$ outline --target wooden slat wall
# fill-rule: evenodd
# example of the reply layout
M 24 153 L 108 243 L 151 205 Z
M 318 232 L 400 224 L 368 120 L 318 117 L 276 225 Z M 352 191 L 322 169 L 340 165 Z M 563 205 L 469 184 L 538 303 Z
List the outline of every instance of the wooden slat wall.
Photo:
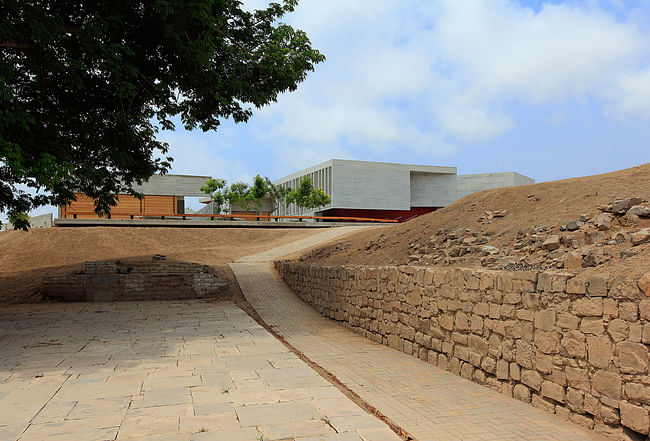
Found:
M 177 210 L 177 196 L 157 196 L 145 195 L 143 200 L 138 199 L 130 195 L 119 195 L 119 199 L 117 205 L 110 210 L 115 213 L 144 214 L 164 214 L 162 215 L 176 214 Z M 83 194 L 76 194 L 77 200 L 72 202 L 71 205 L 62 207 L 62 216 L 65 218 L 72 218 L 74 212 L 92 212 L 95 208 L 93 199 Z M 94 219 L 98 217 L 94 215 L 76 215 L 80 219 Z M 129 219 L 130 216 L 111 215 L 111 219 Z
M 147 195 L 144 199 L 144 214 L 175 214 L 177 210 L 176 203 L 176 196 L 151 196 Z

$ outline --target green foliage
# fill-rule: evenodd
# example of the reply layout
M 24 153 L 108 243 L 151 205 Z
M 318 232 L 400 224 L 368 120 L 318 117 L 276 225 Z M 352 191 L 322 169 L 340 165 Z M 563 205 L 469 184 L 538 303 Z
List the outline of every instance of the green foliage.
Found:
M 297 188 L 289 192 L 286 198 L 287 204 L 295 203 L 300 209 L 312 209 L 324 206 L 331 202 L 331 198 L 320 189 L 315 189 L 311 177 L 303 177 L 300 182 Z
M 95 212 L 106 215 L 116 203 L 116 195 L 123 193 L 137 195 L 133 188 L 154 174 L 168 172 L 172 158 L 166 156 L 168 145 L 156 139 L 159 129 L 174 130 L 172 118 L 178 116 L 186 129 L 216 130 L 223 118 L 231 118 L 236 122 L 245 122 L 251 117 L 253 106 L 258 108 L 276 101 L 278 94 L 295 89 L 324 57 L 314 49 L 305 33 L 278 21 L 294 9 L 298 0 L 286 0 L 252 12 L 244 11 L 240 0 L 155 0 L 96 2 L 76 0 L 3 0 L 0 4 L 0 180 L 0 211 L 16 214 L 46 204 L 63 205 L 74 199 L 74 192 L 80 191 L 97 200 Z
M 219 214 L 224 210 L 228 192 L 226 185 L 226 181 L 222 179 L 211 179 L 206 182 L 206 184 L 199 189 L 210 196 L 213 202 L 214 209 L 214 213 Z
M 225 180 L 221 179 L 210 179 L 201 189 L 204 193 L 209 194 L 214 202 L 216 213 L 220 213 L 226 209 L 226 201 L 231 206 L 236 203 L 245 210 L 249 210 L 252 206 L 258 210 L 262 208 L 264 198 L 270 198 L 273 202 L 273 212 L 277 208 L 278 204 L 282 202 L 287 194 L 288 190 L 276 186 L 266 177 L 262 178 L 259 174 L 254 177 L 252 187 L 243 182 L 235 182 L 228 188 Z
M 18 230 L 23 229 L 21 230 L 27 231 L 30 226 L 29 219 L 29 214 L 24 212 L 20 212 L 18 213 L 14 213 L 10 214 L 8 218 L 9 222 L 13 225 L 13 230 Z

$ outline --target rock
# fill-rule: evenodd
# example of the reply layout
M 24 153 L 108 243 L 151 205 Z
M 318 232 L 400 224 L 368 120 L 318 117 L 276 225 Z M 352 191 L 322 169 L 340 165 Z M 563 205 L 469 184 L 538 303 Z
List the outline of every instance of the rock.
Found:
M 593 388 L 600 393 L 609 398 L 619 400 L 621 396 L 622 383 L 620 375 L 615 373 L 603 370 L 597 370 L 592 380 Z
M 481 248 L 481 251 L 484 256 L 490 255 L 494 255 L 499 254 L 500 250 L 496 247 L 488 245 Z
M 648 434 L 650 427 L 650 419 L 648 415 L 648 410 L 642 407 L 631 404 L 625 401 L 620 401 L 620 409 L 622 425 L 642 434 Z
M 560 225 L 559 228 L 560 232 L 561 230 L 562 232 L 567 230 L 567 229 L 566 225 Z
M 635 246 L 645 243 L 650 241 L 650 228 L 646 228 L 634 233 L 632 233 L 631 238 L 632 245 Z
M 639 251 L 629 250 L 621 250 L 620 253 L 620 257 L 621 259 L 625 259 L 633 256 L 639 253 L 637 252 Z
M 575 231 L 579 229 L 580 227 L 580 225 L 575 221 L 570 221 L 572 222 L 567 223 L 566 228 L 569 231 Z
M 492 212 L 492 216 L 496 218 L 497 217 L 504 217 L 506 216 L 508 211 L 507 210 L 504 210 L 500 211 L 494 211 Z
M 581 214 L 580 217 L 580 221 L 583 222 L 587 222 L 591 219 L 591 215 L 587 214 Z
M 618 349 L 618 355 L 621 372 L 631 374 L 643 374 L 648 372 L 648 351 L 643 343 L 622 342 L 617 345 Z
M 615 240 L 616 244 L 619 244 L 624 243 L 630 240 L 630 234 L 626 232 L 620 231 L 616 233 Z
M 582 259 L 582 267 L 594 267 L 600 264 L 603 260 L 602 254 L 599 250 L 589 249 Z
M 564 262 L 564 267 L 568 269 L 573 269 L 580 268 L 582 265 L 582 259 L 583 257 L 581 253 L 576 251 L 573 251 L 568 253 Z
M 646 273 L 637 281 L 637 285 L 642 292 L 647 296 L 650 297 L 650 272 L 647 273 Z
M 632 206 L 627 212 L 627 215 L 634 215 L 642 217 L 646 217 L 650 216 L 650 206 L 634 205 L 636 206 Z
M 616 214 L 624 214 L 633 206 L 640 204 L 644 200 L 641 198 L 633 197 L 631 198 L 621 199 L 615 200 L 612 204 L 611 202 L 612 208 L 612 212 Z
M 609 230 L 611 227 L 611 222 L 613 218 L 610 214 L 606 213 L 602 213 L 598 215 L 594 221 L 594 225 L 601 231 Z
M 560 246 L 560 237 L 557 235 L 551 235 L 546 238 L 542 244 L 542 248 L 551 251 L 558 249 Z

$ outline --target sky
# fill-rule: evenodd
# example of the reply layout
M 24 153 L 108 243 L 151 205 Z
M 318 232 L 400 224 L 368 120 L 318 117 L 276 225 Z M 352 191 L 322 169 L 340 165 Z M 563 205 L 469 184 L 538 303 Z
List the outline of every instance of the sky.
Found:
M 458 167 L 458 174 L 515 171 L 533 178 L 538 182 L 595 174 L 635 166 L 650 160 L 650 0 L 577 0 L 573 1 L 509 0 L 301 0 L 295 11 L 282 20 L 306 32 L 316 48 L 328 57 L 294 92 L 281 95 L 276 103 L 255 111 L 248 123 L 238 125 L 226 120 L 217 132 L 184 131 L 179 123 L 175 132 L 163 132 L 158 136 L 169 143 L 171 155 L 175 158 L 171 173 L 207 175 L 233 181 L 249 181 L 256 173 L 275 179 L 331 158 L 452 166 Z M 246 0 L 249 10 L 266 6 L 267 0 Z

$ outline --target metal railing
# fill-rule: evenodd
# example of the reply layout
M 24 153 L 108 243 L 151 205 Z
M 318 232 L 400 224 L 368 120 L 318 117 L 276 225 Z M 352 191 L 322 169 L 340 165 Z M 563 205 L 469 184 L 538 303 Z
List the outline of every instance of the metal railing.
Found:
M 320 216 L 280 216 L 252 214 L 248 215 L 240 214 L 158 214 L 140 213 L 136 214 L 115 212 L 110 214 L 104 218 L 98 218 L 95 212 L 64 211 L 61 216 L 65 219 L 78 219 L 78 216 L 93 216 L 97 219 L 112 219 L 113 216 L 127 217 L 132 220 L 139 218 L 159 218 L 163 219 L 170 218 L 180 218 L 185 221 L 188 218 L 209 218 L 212 220 L 218 219 L 241 220 L 253 219 L 259 221 L 265 221 L 285 219 L 296 219 L 300 221 L 309 219 L 331 221 L 369 222 L 386 223 L 399 223 L 400 221 L 396 219 L 385 219 L 358 217 Z

